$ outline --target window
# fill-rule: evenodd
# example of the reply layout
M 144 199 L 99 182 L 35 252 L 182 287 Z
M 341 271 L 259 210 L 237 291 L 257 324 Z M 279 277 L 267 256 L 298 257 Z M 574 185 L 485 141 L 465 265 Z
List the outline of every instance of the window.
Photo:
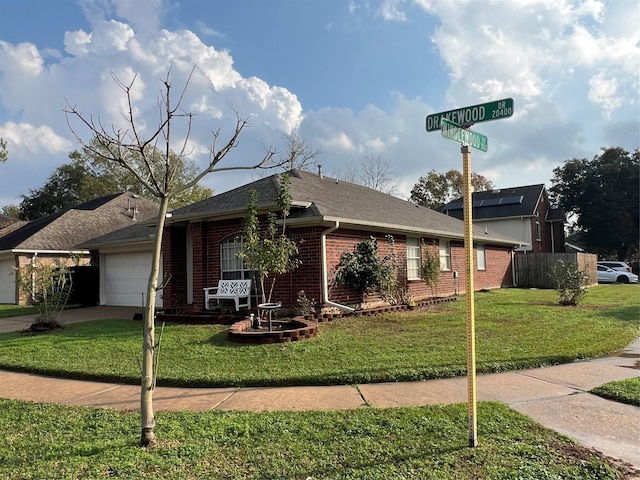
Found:
M 485 245 L 483 244 L 477 244 L 476 247 L 477 265 L 477 269 L 480 270 L 486 270 L 486 260 Z
M 407 273 L 407 279 L 419 279 L 420 277 L 421 256 L 420 245 L 420 239 L 415 237 L 407 237 L 406 240 Z
M 242 248 L 242 239 L 238 237 L 234 238 L 231 238 L 221 244 L 221 278 L 226 280 L 243 279 L 251 279 L 251 271 L 246 268 L 242 259 L 237 256 Z
M 450 240 L 439 240 L 439 254 L 440 264 L 441 270 L 447 271 L 451 270 L 451 257 Z
M 541 241 L 542 234 L 541 227 L 541 223 L 537 221 L 536 220 L 535 229 L 536 239 L 537 241 Z

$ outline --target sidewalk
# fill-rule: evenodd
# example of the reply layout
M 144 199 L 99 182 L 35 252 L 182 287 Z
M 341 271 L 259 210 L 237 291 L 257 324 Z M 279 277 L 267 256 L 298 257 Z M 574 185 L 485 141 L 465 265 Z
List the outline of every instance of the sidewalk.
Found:
M 609 456 L 625 461 L 640 469 L 640 408 L 611 401 L 589 394 L 588 390 L 607 382 L 640 376 L 640 337 L 619 356 L 535 369 L 477 376 L 477 396 L 479 401 L 491 400 L 500 401 L 551 429 L 574 438 L 585 446 L 594 448 Z M 226 388 L 180 388 L 158 387 L 154 394 L 155 411 L 187 410 L 202 411 L 213 409 L 263 411 L 286 410 L 328 410 L 367 407 L 415 406 L 429 404 L 463 403 L 467 401 L 467 378 L 454 378 L 431 381 L 329 386 Z M 70 404 L 124 410 L 139 410 L 140 386 L 111 384 L 45 377 L 4 371 L 0 371 L 0 396 L 4 398 Z M 116 307 L 93 307 L 70 312 L 61 323 L 102 318 L 128 318 L 141 310 Z M 5 320 L 0 320 L 0 331 L 5 331 Z M 20 320 L 15 318 L 11 321 L 20 324 Z

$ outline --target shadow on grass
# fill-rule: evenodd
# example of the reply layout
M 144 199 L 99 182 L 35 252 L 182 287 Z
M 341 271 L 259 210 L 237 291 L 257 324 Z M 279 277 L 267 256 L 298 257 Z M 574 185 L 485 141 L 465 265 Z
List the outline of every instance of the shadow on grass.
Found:
M 602 317 L 610 318 L 624 322 L 637 324 L 638 320 L 640 317 L 640 307 L 636 305 L 637 306 L 627 306 L 615 309 L 602 312 Z

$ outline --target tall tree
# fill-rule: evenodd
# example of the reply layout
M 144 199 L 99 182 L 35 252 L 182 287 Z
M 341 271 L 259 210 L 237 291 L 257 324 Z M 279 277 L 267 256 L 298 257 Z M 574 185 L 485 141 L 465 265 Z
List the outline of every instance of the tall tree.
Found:
M 176 103 L 172 103 L 172 86 L 170 82 L 171 68 L 163 81 L 163 97 L 159 99 L 159 120 L 156 129 L 151 129 L 148 137 L 143 137 L 141 128 L 142 122 L 136 117 L 132 92 L 136 77 L 129 83 L 123 83 L 117 76 L 111 75 L 124 94 L 128 111 L 123 112 L 127 128 L 106 128 L 100 123 L 96 124 L 91 116 L 86 116 L 75 107 L 68 104 L 65 110 L 68 124 L 82 147 L 88 149 L 95 155 L 112 165 L 126 168 L 147 191 L 151 192 L 161 202 L 155 232 L 153 257 L 147 289 L 143 326 L 141 388 L 141 431 L 140 442 L 143 447 L 156 444 L 153 393 L 155 386 L 156 348 L 154 319 L 156 291 L 163 287 L 158 282 L 165 220 L 171 198 L 181 192 L 194 186 L 207 174 L 224 170 L 253 169 L 265 166 L 272 158 L 274 153 L 270 148 L 261 160 L 252 165 L 223 167 L 218 165 L 237 144 L 238 138 L 248 121 L 237 116 L 235 129 L 229 140 L 219 148 L 220 128 L 214 132 L 207 166 L 186 183 L 178 182 L 176 175 L 180 168 L 179 163 L 188 155 L 187 146 L 193 115 L 182 110 L 181 103 L 194 71 L 194 66 Z M 184 122 L 185 134 L 178 150 L 172 151 L 172 132 L 180 121 Z M 73 119 L 86 128 L 95 142 L 83 140 L 71 125 Z M 156 152 L 162 152 L 162 157 L 157 156 Z M 133 159 L 140 158 L 140 162 Z
M 20 205 L 20 218 L 26 220 L 35 220 L 56 213 L 101 196 L 117 192 L 114 185 L 93 175 L 78 152 L 73 152 L 69 155 L 72 163 L 64 164 L 57 168 L 44 185 L 40 189 L 30 190 L 30 195 L 23 195 Z
M 91 149 L 86 147 L 82 149 L 82 157 L 90 168 L 92 176 L 96 177 L 109 184 L 113 192 L 129 191 L 143 197 L 153 199 L 154 195 L 145 188 L 129 170 L 119 165 L 114 165 L 104 158 L 107 152 L 102 152 L 99 156 L 95 152 L 103 148 L 94 138 Z M 169 209 L 176 209 L 210 197 L 214 194 L 211 189 L 198 184 L 182 189 L 181 187 L 189 183 L 198 173 L 195 163 L 183 155 L 180 159 L 174 151 L 170 152 L 171 162 L 175 170 L 173 174 L 176 192 L 171 198 L 169 204 Z M 155 176 L 162 176 L 163 161 L 162 163 L 163 151 L 150 144 L 145 146 L 147 159 L 151 159 L 150 168 L 155 170 Z M 127 160 L 138 170 L 141 171 L 147 168 L 144 164 L 144 158 L 136 152 L 131 152 Z
M 613 256 L 620 260 L 626 260 L 638 253 L 640 218 L 640 150 L 629 152 L 620 147 L 602 148 L 602 153 L 589 160 L 585 158 L 568 160 L 561 166 L 553 170 L 552 185 L 549 190 L 553 203 L 575 216 L 577 229 L 581 233 L 587 249 L 602 256 Z
M 371 154 L 367 154 L 360 164 L 359 168 L 355 167 L 350 164 L 346 165 L 345 170 L 342 170 L 335 174 L 336 178 L 349 182 L 365 186 L 391 195 L 395 193 L 398 187 L 398 183 L 393 171 L 392 165 L 388 162 L 384 161 L 380 156 L 375 156 Z
M 88 147 L 73 151 L 69 155 L 71 162 L 58 167 L 41 188 L 30 190 L 30 195 L 23 195 L 20 207 L 20 218 L 30 220 L 47 216 L 101 196 L 128 191 L 146 198 L 155 198 L 136 178 L 130 171 L 119 165 L 111 165 L 103 158 L 107 151 L 102 151 L 100 155 L 95 153 L 103 148 L 94 138 Z M 182 190 L 171 198 L 169 209 L 175 209 L 213 196 L 213 190 L 197 184 L 189 188 Z M 180 160 L 174 157 L 173 161 L 176 166 L 175 181 L 177 185 L 186 184 L 194 178 L 197 172 L 195 164 L 187 159 Z M 156 168 L 163 163 L 159 160 L 163 153 L 151 145 L 146 145 L 147 157 L 155 160 L 151 164 Z M 133 151 L 127 160 L 143 169 L 143 159 Z M 175 152 L 170 154 L 175 157 Z
M 296 132 L 288 134 L 283 134 L 284 150 L 280 157 L 280 161 L 285 170 L 299 169 L 307 171 L 317 165 L 317 158 L 322 152 L 318 149 L 313 149 L 312 146 L 299 136 Z
M 462 196 L 464 190 L 462 173 L 456 170 L 452 169 L 444 173 L 439 173 L 432 169 L 428 173 L 426 177 L 420 177 L 418 183 L 415 184 L 411 191 L 409 200 L 414 203 L 423 206 L 431 208 L 436 208 Z M 487 191 L 493 189 L 493 183 L 485 177 L 472 171 L 471 176 L 471 181 L 474 191 Z

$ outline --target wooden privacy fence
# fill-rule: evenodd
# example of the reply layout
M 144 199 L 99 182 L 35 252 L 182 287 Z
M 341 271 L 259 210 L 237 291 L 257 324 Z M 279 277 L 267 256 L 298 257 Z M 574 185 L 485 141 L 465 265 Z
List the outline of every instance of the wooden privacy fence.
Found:
M 514 257 L 514 282 L 517 287 L 542 288 L 554 288 L 553 281 L 551 275 L 552 268 L 558 261 L 562 261 L 566 263 L 577 263 L 579 270 L 588 272 L 590 280 L 589 285 L 597 285 L 597 257 L 595 254 L 575 253 L 546 253 L 528 254 L 516 254 Z

